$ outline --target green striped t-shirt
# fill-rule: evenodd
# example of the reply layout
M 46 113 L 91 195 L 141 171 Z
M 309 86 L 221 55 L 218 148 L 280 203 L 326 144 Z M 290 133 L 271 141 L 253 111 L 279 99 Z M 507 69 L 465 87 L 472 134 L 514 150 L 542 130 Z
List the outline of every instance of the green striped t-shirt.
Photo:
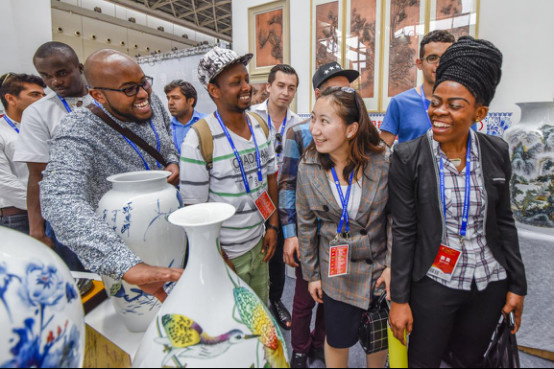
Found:
M 233 259 L 245 254 L 256 246 L 264 233 L 264 222 L 255 205 L 254 201 L 263 191 L 267 191 L 267 176 L 277 173 L 275 152 L 270 138 L 266 138 L 265 133 L 254 118 L 250 117 L 259 147 L 261 157 L 263 180 L 258 182 L 255 145 L 253 139 L 247 140 L 229 131 L 243 163 L 252 193 L 247 195 L 238 163 L 230 144 L 214 114 L 210 114 L 206 118 L 214 139 L 213 169 L 209 171 L 199 149 L 199 141 L 195 130 L 189 131 L 182 146 L 180 167 L 181 189 L 184 204 L 189 205 L 210 202 L 223 202 L 233 205 L 237 211 L 232 218 L 223 224 L 220 237 L 221 246 L 230 258 Z

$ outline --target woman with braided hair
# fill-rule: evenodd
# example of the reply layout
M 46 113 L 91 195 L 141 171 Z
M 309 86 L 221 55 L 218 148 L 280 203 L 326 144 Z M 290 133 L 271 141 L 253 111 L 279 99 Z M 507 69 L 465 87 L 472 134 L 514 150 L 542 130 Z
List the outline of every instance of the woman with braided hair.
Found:
M 519 328 L 527 286 L 510 199 L 511 164 L 507 144 L 501 139 L 471 131 L 472 124 L 485 118 L 501 78 L 502 54 L 491 42 L 463 36 L 445 52 L 441 59 L 429 113 L 433 126 L 428 134 L 416 140 L 396 146 L 391 164 L 390 183 L 390 197 L 393 220 L 392 280 L 391 285 L 392 304 L 390 322 L 395 336 L 403 342 L 405 330 L 409 335 L 409 367 L 440 367 L 441 360 L 448 356 L 459 366 L 477 367 L 483 364 L 483 357 L 501 315 L 514 312 L 516 320 L 515 334 Z

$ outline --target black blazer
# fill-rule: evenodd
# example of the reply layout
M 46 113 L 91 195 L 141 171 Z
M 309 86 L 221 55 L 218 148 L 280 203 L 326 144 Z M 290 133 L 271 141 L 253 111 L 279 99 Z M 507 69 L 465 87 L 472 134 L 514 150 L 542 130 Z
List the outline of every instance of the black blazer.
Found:
M 389 184 L 391 207 L 393 220 L 392 275 L 391 293 L 393 302 L 406 303 L 410 301 L 411 284 L 424 278 L 435 260 L 444 234 L 441 205 L 439 176 L 432 153 L 432 142 L 427 134 L 415 140 L 395 146 L 392 160 Z M 527 283 L 520 251 L 517 231 L 511 208 L 510 191 L 510 183 L 512 172 L 508 143 L 499 138 L 477 133 L 487 198 L 486 226 L 485 230 L 487 243 L 496 260 L 506 269 L 508 275 L 509 291 L 522 296 L 527 295 Z

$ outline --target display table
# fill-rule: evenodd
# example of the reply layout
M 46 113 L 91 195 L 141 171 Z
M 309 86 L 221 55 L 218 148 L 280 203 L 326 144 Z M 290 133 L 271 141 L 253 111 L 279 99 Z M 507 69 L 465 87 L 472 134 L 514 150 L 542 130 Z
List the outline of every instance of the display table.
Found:
M 132 357 L 133 359 L 140 345 L 144 333 L 131 333 L 124 325 L 121 318 L 117 314 L 112 304 L 109 300 L 106 300 L 88 314 L 85 318 L 85 323 L 89 325 L 94 329 L 111 341 Z

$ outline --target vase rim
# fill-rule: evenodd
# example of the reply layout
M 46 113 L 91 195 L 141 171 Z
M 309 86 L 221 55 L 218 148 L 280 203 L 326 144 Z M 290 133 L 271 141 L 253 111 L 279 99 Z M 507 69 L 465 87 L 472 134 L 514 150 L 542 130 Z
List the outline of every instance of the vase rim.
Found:
M 141 183 L 155 181 L 168 178 L 172 173 L 168 171 L 137 171 L 135 172 L 130 172 L 113 175 L 107 178 L 108 181 L 112 183 L 122 184 L 129 183 Z
M 183 227 L 199 227 L 208 226 L 224 222 L 234 216 L 236 212 L 235 206 L 225 203 L 210 202 L 206 203 L 188 206 L 178 210 L 171 214 L 168 219 L 171 224 Z

